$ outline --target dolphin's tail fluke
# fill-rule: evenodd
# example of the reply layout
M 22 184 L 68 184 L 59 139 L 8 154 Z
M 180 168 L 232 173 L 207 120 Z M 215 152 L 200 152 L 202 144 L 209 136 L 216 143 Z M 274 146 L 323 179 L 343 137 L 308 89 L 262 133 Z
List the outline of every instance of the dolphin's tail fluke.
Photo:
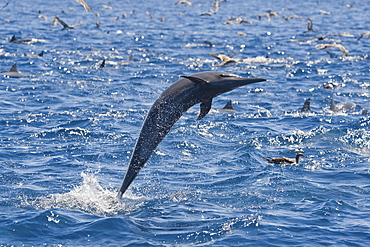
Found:
M 120 189 L 118 194 L 118 198 L 120 198 L 125 192 L 136 177 L 138 174 L 140 170 L 141 169 L 134 168 L 131 166 L 130 165 L 127 171 Z

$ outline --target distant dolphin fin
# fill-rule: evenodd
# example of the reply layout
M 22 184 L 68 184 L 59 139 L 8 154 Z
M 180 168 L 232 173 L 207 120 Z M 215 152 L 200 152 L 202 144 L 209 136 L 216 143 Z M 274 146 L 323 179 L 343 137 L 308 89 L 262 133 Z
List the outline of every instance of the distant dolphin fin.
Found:
M 226 105 L 225 105 L 223 109 L 227 109 L 234 110 L 232 103 L 232 102 L 233 101 L 229 100 Z
M 9 71 L 10 72 L 18 72 L 16 64 L 13 64 Z
M 310 98 L 308 98 L 305 102 L 301 110 L 301 112 L 304 112 L 311 111 L 310 104 Z
M 332 99 L 331 97 L 330 106 L 330 110 L 335 111 L 336 111 L 336 107 L 334 101 L 333 97 Z
M 13 41 L 17 40 L 15 36 L 16 35 L 13 35 L 10 41 L 11 42 L 15 42 Z
M 104 59 L 100 65 L 99 68 L 104 68 L 105 66 L 106 60 Z
M 186 78 L 197 84 L 204 84 L 204 83 L 208 84 L 209 82 L 203 79 L 191 76 L 180 76 Z
M 212 98 L 206 100 L 205 101 L 204 99 L 200 105 L 200 112 L 198 117 L 197 120 L 199 120 L 206 116 L 210 110 L 211 108 L 212 102 Z

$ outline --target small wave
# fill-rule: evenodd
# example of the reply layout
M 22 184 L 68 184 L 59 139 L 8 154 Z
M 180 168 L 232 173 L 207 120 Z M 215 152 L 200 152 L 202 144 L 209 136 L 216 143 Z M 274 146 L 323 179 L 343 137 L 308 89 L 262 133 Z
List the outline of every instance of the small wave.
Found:
M 339 140 L 340 141 L 345 145 L 349 147 L 351 151 L 358 153 L 360 155 L 365 155 L 367 156 L 370 152 L 370 134 L 368 130 L 364 129 L 348 129 L 346 134 L 340 137 Z
M 90 214 L 104 216 L 108 216 L 131 213 L 144 205 L 144 201 L 142 197 L 138 197 L 133 195 L 128 191 L 122 199 L 117 199 L 117 190 L 102 188 L 94 174 L 82 172 L 81 175 L 83 180 L 81 185 L 74 187 L 70 192 L 52 194 L 46 197 L 42 197 L 38 198 L 34 201 L 23 202 L 24 206 L 30 205 L 40 209 L 60 208 L 85 212 Z

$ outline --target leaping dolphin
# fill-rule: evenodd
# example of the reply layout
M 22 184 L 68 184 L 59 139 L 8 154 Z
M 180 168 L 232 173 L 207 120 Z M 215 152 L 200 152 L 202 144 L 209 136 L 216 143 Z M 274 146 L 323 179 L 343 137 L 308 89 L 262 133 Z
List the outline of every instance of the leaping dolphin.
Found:
M 176 82 L 163 92 L 154 103 L 146 117 L 132 154 L 126 174 L 119 192 L 118 197 L 122 196 L 136 177 L 151 155 L 161 141 L 166 135 L 174 124 L 182 115 L 186 111 L 195 104 L 200 103 L 200 113 L 197 119 L 198 121 L 207 115 L 211 108 L 213 98 L 221 94 L 225 93 L 242 86 L 267 80 L 262 78 L 245 78 L 235 75 L 223 72 L 202 72 L 188 76 L 182 76 L 183 78 Z

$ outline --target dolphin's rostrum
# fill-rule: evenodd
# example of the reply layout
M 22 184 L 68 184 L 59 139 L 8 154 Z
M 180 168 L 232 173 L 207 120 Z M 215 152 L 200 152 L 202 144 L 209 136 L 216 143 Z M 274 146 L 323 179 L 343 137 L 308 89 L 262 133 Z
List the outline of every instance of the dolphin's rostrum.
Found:
M 146 117 L 132 154 L 127 171 L 118 195 L 119 197 L 123 195 L 158 145 L 170 130 L 173 125 L 182 115 L 186 111 L 195 104 L 200 103 L 200 113 L 197 120 L 199 120 L 206 116 L 211 109 L 212 99 L 217 96 L 242 86 L 257 82 L 266 81 L 266 79 L 260 78 L 245 78 L 232 74 L 221 72 L 203 72 L 184 77 L 165 90 L 154 103 Z

